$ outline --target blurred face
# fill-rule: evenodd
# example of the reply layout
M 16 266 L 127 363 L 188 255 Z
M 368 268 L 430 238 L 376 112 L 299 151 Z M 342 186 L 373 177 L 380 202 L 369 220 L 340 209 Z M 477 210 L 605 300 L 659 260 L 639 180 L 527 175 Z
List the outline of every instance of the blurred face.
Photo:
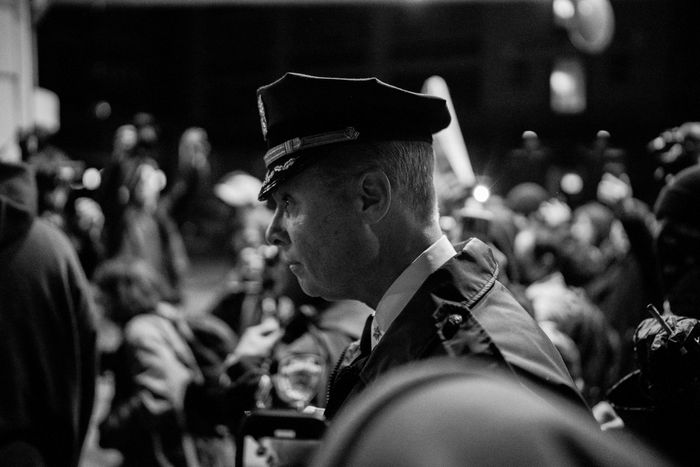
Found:
M 147 206 L 152 206 L 156 204 L 159 198 L 160 192 L 163 186 L 163 173 L 149 165 L 145 164 L 141 166 L 139 174 L 139 179 L 134 190 L 134 194 L 135 198 L 139 204 Z
M 119 128 L 118 128 L 115 136 L 115 140 L 114 144 L 116 149 L 126 151 L 130 150 L 134 148 L 138 140 L 138 136 L 136 128 L 131 125 L 125 125 Z
M 346 298 L 358 298 L 358 291 L 362 291 L 362 282 L 367 279 L 370 259 L 369 244 L 366 228 L 361 221 L 351 199 L 341 187 L 326 187 L 318 170 L 312 167 L 282 183 L 272 196 L 275 205 L 273 218 L 267 232 L 267 241 L 279 247 L 282 257 L 306 294 L 330 300 Z
M 209 144 L 206 136 L 202 131 L 194 130 L 188 130 L 183 135 L 180 142 L 179 150 L 181 157 L 188 157 L 192 158 L 201 157 L 206 157 L 209 151 Z

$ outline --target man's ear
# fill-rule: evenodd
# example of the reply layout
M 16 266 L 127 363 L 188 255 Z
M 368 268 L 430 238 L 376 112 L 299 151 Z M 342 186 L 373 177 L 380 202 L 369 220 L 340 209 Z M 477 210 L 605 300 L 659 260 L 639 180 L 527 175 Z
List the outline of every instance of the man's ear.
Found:
M 361 214 L 369 223 L 376 223 L 385 217 L 390 208 L 392 195 L 392 189 L 390 181 L 384 172 L 379 170 L 373 170 L 363 173 L 360 177 L 358 184 L 359 192 L 358 202 Z

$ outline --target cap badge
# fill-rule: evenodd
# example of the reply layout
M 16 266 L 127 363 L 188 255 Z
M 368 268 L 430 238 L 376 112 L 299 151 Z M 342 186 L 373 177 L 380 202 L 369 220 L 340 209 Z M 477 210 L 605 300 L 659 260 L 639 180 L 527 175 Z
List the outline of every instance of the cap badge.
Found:
M 257 100 L 257 104 L 259 113 L 262 132 L 264 138 L 267 139 L 268 128 L 266 115 L 263 101 L 261 95 L 258 95 Z

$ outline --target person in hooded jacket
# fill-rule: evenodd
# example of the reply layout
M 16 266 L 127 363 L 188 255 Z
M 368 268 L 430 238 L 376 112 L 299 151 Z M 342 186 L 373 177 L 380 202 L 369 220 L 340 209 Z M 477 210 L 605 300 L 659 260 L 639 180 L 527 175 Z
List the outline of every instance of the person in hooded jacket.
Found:
M 29 465 L 77 466 L 91 416 L 95 393 L 96 361 L 96 332 L 90 288 L 75 251 L 67 237 L 58 229 L 36 216 L 37 196 L 34 176 L 29 168 L 22 164 L 0 162 L 0 290 L 0 372 L 2 379 L 0 386 L 0 461 L 5 465 L 18 465 L 23 462 Z
M 661 190 L 654 207 L 657 226 L 654 240 L 656 256 L 665 299 L 659 316 L 649 317 L 638 324 L 633 337 L 635 362 L 638 368 L 625 376 L 607 393 L 611 405 L 626 427 L 664 452 L 680 465 L 697 465 L 695 443 L 700 435 L 700 317 L 700 219 L 700 166 L 696 165 L 680 171 Z

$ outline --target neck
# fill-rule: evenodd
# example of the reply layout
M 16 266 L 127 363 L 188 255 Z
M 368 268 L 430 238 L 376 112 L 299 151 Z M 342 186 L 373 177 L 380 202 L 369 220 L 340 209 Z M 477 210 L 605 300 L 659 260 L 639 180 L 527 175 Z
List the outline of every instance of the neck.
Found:
M 415 259 L 442 236 L 442 232 L 437 222 L 432 222 L 428 225 L 422 226 L 416 226 L 409 223 L 397 223 L 389 229 L 379 229 L 378 235 L 380 240 L 376 263 L 373 265 L 371 273 L 366 276 L 365 297 L 361 300 L 374 309 L 390 286 Z

